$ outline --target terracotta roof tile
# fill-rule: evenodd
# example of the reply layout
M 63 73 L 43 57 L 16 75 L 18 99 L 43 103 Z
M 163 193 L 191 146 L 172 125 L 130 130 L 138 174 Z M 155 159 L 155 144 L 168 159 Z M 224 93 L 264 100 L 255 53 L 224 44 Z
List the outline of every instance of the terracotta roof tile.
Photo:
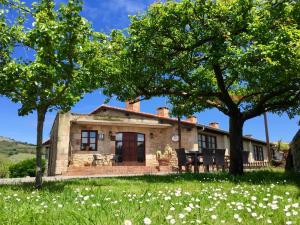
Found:
M 161 116 L 155 114 L 140 112 L 133 111 L 131 110 L 126 110 L 128 109 L 113 106 L 105 105 L 105 104 L 100 106 L 90 113 L 90 114 L 94 114 L 101 110 L 102 109 L 107 109 L 120 111 L 128 113 L 130 113 L 142 116 L 148 117 L 161 119 L 168 120 L 173 122 L 177 122 L 177 118 L 169 118 Z M 196 125 L 197 124 L 188 121 L 182 120 L 184 121 L 180 121 L 183 123 L 192 125 Z

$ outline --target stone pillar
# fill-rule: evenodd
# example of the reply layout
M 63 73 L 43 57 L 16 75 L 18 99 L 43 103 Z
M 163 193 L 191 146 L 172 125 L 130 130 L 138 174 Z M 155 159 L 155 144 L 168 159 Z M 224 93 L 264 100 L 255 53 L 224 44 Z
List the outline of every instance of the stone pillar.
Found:
M 59 117 L 58 121 L 59 121 L 58 127 L 57 138 L 57 150 L 56 159 L 55 174 L 58 175 L 67 172 L 68 165 L 69 161 L 70 138 L 70 126 L 71 126 L 70 122 L 72 117 L 71 113 L 67 112 L 69 113 L 59 113 Z
M 230 144 L 229 143 L 228 137 L 229 136 L 225 135 L 222 137 L 224 138 L 224 142 L 225 154 L 228 155 L 229 155 Z

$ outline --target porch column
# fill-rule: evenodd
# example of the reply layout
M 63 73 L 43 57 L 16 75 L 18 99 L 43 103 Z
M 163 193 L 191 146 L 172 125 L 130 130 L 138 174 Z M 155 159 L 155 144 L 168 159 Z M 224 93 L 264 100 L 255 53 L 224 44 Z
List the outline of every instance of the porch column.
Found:
M 69 159 L 70 139 L 70 128 L 71 124 L 70 123 L 72 115 L 68 112 L 69 113 L 59 113 L 58 123 L 57 142 L 57 152 L 56 156 L 55 175 L 59 175 L 68 171 L 67 170 Z

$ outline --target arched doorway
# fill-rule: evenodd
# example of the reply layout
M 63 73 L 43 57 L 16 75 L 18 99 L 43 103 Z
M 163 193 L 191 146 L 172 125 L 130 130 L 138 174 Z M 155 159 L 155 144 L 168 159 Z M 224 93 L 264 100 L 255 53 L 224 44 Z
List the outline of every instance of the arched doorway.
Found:
M 129 132 L 120 132 L 116 134 L 116 147 L 115 152 L 117 156 L 118 154 L 118 161 L 121 162 L 135 162 L 144 163 L 145 161 L 145 135 L 141 133 Z

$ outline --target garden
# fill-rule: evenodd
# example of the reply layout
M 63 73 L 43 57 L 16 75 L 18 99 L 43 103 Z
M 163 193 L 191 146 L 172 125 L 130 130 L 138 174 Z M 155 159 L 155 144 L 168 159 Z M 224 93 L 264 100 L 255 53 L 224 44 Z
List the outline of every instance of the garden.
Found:
M 32 184 L 28 184 L 5 186 L 0 186 L 0 224 L 111 224 L 229 224 L 300 224 L 300 200 L 299 196 L 300 176 L 293 174 L 285 173 L 281 171 L 265 170 L 267 171 L 258 171 L 246 172 L 244 176 L 235 177 L 223 173 L 189 174 L 180 174 L 165 176 L 151 176 L 72 180 L 61 182 L 45 182 L 43 189 L 37 191 Z

